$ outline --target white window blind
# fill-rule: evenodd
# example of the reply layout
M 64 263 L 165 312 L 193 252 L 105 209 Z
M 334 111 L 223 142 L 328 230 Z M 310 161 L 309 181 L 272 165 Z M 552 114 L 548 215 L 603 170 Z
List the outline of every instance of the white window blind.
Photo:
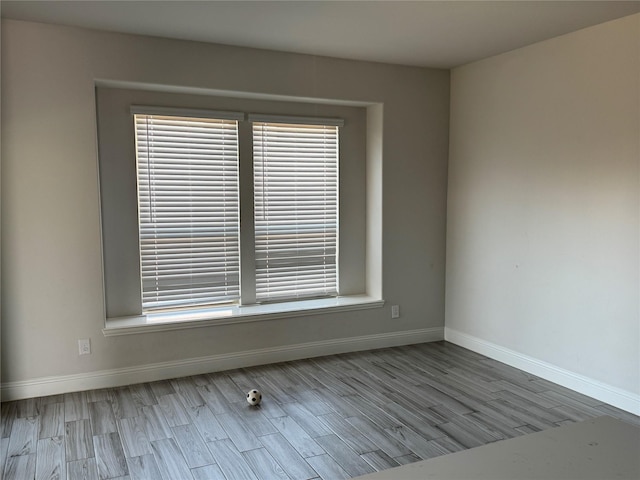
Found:
M 136 146 L 142 291 L 142 311 L 236 301 L 239 296 L 239 204 L 238 181 L 238 129 L 236 120 L 208 118 L 198 118 L 186 111 L 183 115 L 148 114 L 134 112 Z
M 334 125 L 317 125 L 253 121 L 253 127 L 256 300 L 261 301 L 337 295 L 338 181 L 338 127 Z

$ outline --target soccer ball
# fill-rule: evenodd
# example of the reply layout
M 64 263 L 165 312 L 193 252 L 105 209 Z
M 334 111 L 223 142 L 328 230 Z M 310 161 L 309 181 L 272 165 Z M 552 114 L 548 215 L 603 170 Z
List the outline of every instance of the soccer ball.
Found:
M 260 404 L 262 398 L 262 394 L 257 390 L 253 389 L 247 393 L 247 398 L 246 396 L 247 401 L 250 405 L 255 406 Z

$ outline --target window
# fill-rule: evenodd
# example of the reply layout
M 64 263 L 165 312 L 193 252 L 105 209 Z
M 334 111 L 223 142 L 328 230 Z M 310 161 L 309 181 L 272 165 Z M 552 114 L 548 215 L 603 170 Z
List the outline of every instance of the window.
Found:
M 145 114 L 134 114 L 137 166 L 140 254 L 143 310 L 148 311 L 173 307 L 202 305 L 233 301 L 239 299 L 239 219 L 238 182 L 238 134 L 237 121 L 233 120 Z
M 261 300 L 337 295 L 337 246 L 338 224 L 337 194 L 338 180 L 338 126 L 288 124 L 256 122 L 253 126 L 255 226 L 256 299 Z
M 142 308 L 144 313 L 173 308 L 242 302 L 243 295 L 261 302 L 333 296 L 338 295 L 338 196 L 339 120 L 250 115 L 253 155 L 253 185 L 241 185 L 239 179 L 239 119 L 244 119 L 244 114 L 232 113 L 164 110 L 133 106 L 135 131 Z M 241 253 L 240 208 L 240 189 L 253 189 L 255 252 Z M 242 292 L 240 286 L 241 262 L 254 263 L 255 292 Z

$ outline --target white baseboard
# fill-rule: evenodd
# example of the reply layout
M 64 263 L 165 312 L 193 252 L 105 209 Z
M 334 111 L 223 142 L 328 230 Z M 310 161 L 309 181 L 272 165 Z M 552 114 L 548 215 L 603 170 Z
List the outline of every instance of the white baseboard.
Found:
M 86 390 L 112 387 L 167 379 L 225 370 L 342 353 L 444 340 L 444 327 L 435 327 L 415 330 L 337 339 L 208 356 L 176 361 L 156 363 L 131 367 L 69 375 L 46 377 L 23 381 L 10 382 L 2 384 L 0 394 L 1 401 L 7 401 Z
M 615 387 L 520 353 L 453 329 L 445 327 L 445 339 L 450 342 L 527 372 L 533 374 L 560 385 L 637 415 L 640 415 L 640 395 Z

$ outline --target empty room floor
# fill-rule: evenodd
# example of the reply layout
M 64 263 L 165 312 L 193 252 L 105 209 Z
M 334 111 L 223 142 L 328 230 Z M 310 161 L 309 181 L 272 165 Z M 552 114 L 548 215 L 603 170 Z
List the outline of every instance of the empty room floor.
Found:
M 324 357 L 114 388 L 88 391 L 2 403 L 0 430 L 0 478 L 24 480 L 32 478 L 193 480 L 208 479 L 334 479 L 350 478 L 502 440 L 605 415 L 638 425 L 640 421 L 636 416 L 447 342 L 430 343 Z M 255 387 L 264 394 L 260 407 L 250 407 L 245 400 L 246 393 Z

